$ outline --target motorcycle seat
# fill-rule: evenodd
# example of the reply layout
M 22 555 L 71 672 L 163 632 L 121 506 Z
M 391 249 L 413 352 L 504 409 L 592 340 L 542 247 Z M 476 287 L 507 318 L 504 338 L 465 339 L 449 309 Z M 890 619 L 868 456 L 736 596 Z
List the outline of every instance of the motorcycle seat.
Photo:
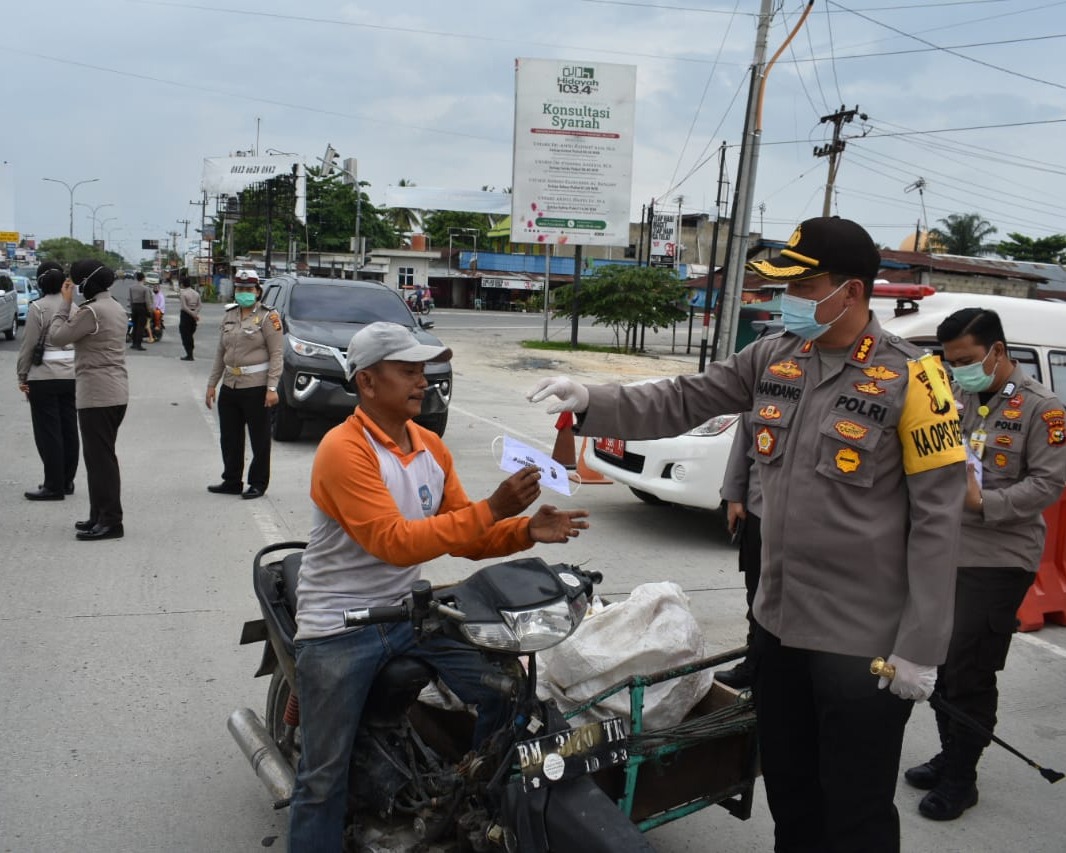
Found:
M 296 588 L 297 588 L 298 572 L 301 564 L 302 552 L 295 552 L 285 556 L 282 560 L 282 590 L 287 608 L 295 617 L 297 607 Z

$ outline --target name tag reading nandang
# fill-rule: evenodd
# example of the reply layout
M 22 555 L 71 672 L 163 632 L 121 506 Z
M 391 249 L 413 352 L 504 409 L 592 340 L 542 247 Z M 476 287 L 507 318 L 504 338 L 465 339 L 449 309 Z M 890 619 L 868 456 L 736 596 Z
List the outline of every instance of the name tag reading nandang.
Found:
M 540 485 L 567 496 L 571 496 L 571 491 L 567 468 L 544 453 L 504 434 L 502 457 L 500 463 L 500 469 L 511 474 L 531 465 L 537 467 L 541 473 Z

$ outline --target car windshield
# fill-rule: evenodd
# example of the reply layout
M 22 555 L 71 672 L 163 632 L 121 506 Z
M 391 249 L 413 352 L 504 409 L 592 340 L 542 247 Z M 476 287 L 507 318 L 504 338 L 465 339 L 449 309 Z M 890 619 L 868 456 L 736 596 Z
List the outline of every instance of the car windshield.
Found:
M 20 293 L 25 294 L 29 292 L 30 288 L 28 279 L 24 277 L 14 277 L 13 279 L 16 290 Z
M 369 323 L 377 321 L 388 321 L 409 327 L 413 325 L 410 313 L 398 295 L 385 289 L 357 287 L 307 285 L 297 285 L 292 292 L 289 316 L 293 320 L 353 323 Z

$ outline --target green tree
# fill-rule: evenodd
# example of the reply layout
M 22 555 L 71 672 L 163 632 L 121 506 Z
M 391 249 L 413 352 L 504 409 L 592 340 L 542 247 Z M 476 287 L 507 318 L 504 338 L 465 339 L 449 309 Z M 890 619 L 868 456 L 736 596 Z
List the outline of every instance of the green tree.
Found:
M 295 179 L 289 176 L 274 179 L 269 190 L 269 201 L 273 252 L 283 254 L 290 238 L 306 248 L 307 252 L 350 252 L 358 213 L 360 217 L 360 234 L 369 249 L 399 247 L 399 238 L 382 210 L 373 205 L 363 189 L 369 183 L 360 181 L 361 211 L 355 187 L 342 181 L 336 176 L 322 178 L 318 168 L 308 168 L 307 173 L 306 228 L 295 219 Z M 233 225 L 235 255 L 265 248 L 268 190 L 265 184 L 258 184 L 240 193 L 240 220 Z M 222 235 L 222 222 L 216 218 L 216 234 Z
M 939 221 L 943 227 L 930 229 L 930 236 L 943 247 L 944 253 L 972 257 L 989 254 L 996 251 L 996 244 L 986 241 L 998 230 L 977 213 L 953 214 Z
M 453 239 L 453 246 L 457 243 L 464 247 L 473 247 L 473 230 L 477 231 L 479 242 L 483 240 L 488 230 L 492 227 L 490 218 L 485 214 L 457 211 L 432 211 L 425 214 L 423 220 L 423 230 L 430 239 L 432 245 L 441 248 L 448 246 L 450 230 L 456 235 Z M 465 232 L 459 232 L 455 229 L 471 229 Z
M 62 237 L 41 241 L 38 247 L 38 256 L 43 260 L 53 260 L 68 268 L 73 261 L 81 259 L 95 259 L 114 269 L 125 269 L 128 264 L 122 256 L 114 252 L 101 250 L 70 237 Z
M 387 220 L 399 235 L 411 233 L 420 225 L 424 214 L 419 209 L 401 207 L 387 209 Z M 397 187 L 412 187 L 416 186 L 415 182 L 402 177 L 398 182 Z
M 1016 261 L 1061 264 L 1066 260 L 1066 234 L 1057 234 L 1041 238 L 1033 238 L 1017 233 L 1008 233 L 1009 240 L 1000 242 L 996 248 L 998 254 Z
M 622 349 L 622 336 L 625 332 L 625 348 L 629 349 L 629 332 L 633 331 L 633 347 L 637 346 L 635 330 L 642 325 L 658 330 L 681 320 L 688 315 L 683 306 L 686 288 L 671 269 L 660 267 L 643 267 L 616 264 L 598 267 L 593 275 L 582 278 L 579 298 L 578 315 L 584 317 L 592 317 L 594 325 L 603 325 L 613 328 L 616 348 Z M 571 317 L 573 313 L 573 285 L 565 285 L 553 291 L 554 313 L 556 317 Z

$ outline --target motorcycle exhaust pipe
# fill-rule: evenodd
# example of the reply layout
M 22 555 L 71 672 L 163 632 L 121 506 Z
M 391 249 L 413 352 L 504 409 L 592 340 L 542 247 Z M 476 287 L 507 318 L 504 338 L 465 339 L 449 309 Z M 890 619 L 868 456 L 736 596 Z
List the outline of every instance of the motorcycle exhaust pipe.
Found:
M 236 709 L 228 718 L 227 727 L 260 780 L 274 798 L 274 809 L 280 809 L 289 805 L 295 782 L 295 774 L 292 768 L 270 736 L 254 711 L 248 708 Z

